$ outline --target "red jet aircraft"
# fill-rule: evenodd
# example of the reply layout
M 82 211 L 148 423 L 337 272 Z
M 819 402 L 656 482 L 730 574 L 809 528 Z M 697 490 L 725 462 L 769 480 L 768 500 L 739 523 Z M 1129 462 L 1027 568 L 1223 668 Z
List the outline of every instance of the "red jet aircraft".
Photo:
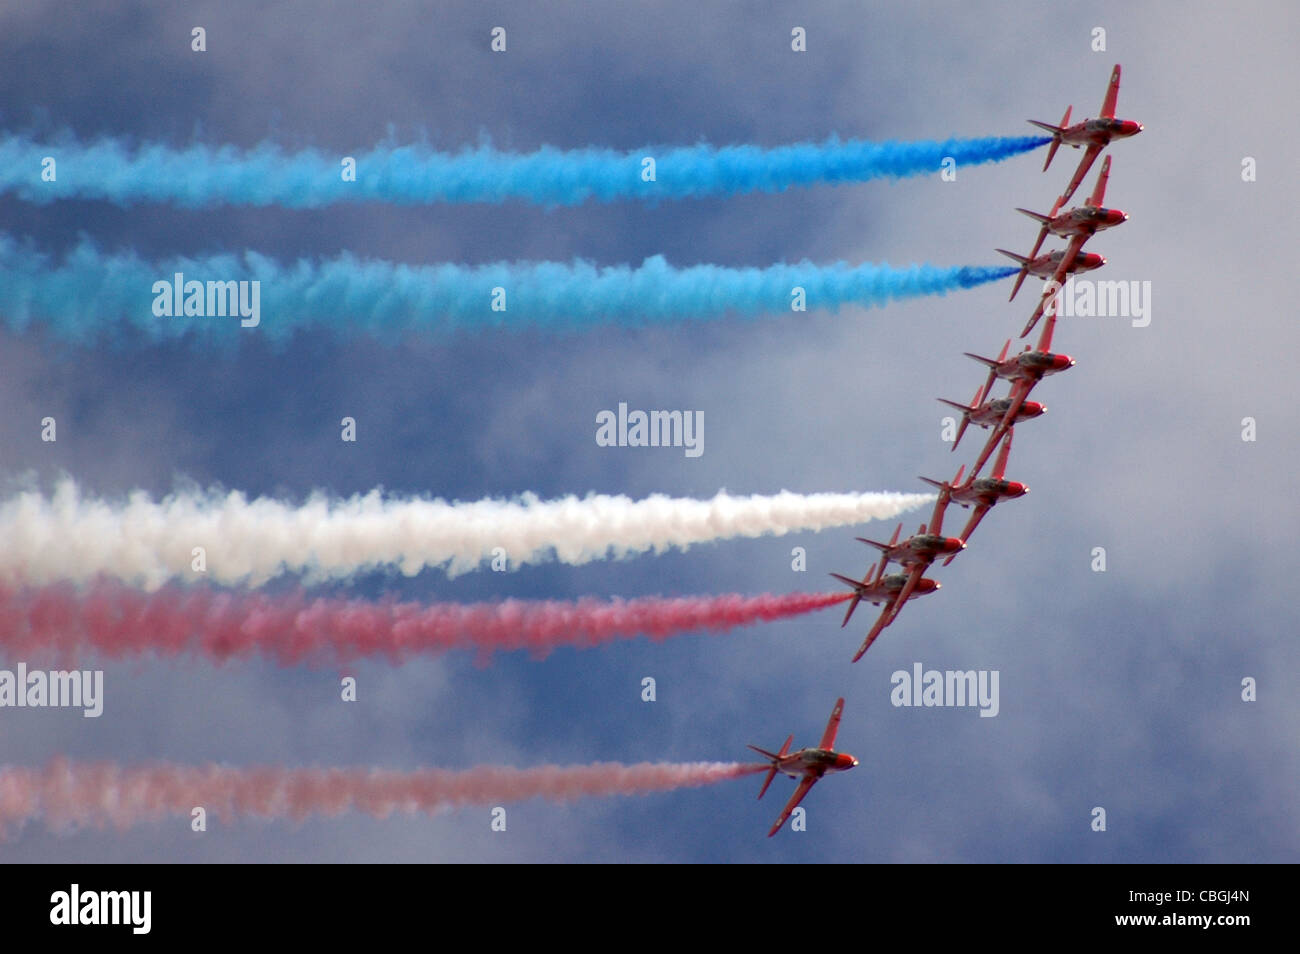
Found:
M 1033 256 L 1049 231 L 1058 236 L 1069 236 L 1070 240 L 1044 293 L 1021 335 L 1026 337 L 1042 315 L 1048 301 L 1059 291 L 1062 281 L 1068 272 L 1089 270 L 1074 268 L 1082 247 L 1095 233 L 1127 221 L 1128 217 L 1122 210 L 1102 208 L 1112 158 L 1107 155 L 1093 192 L 1083 207 L 1076 207 L 1058 215 L 1056 206 L 1050 216 L 1044 216 L 1021 209 L 1017 209 L 1042 223 Z
M 984 388 L 980 386 L 970 405 L 964 405 L 945 399 L 937 400 L 963 413 L 963 417 L 951 450 L 955 451 L 968 425 L 972 423 L 986 429 L 997 425 L 1004 420 L 1011 404 L 1011 399 L 1007 397 L 983 401 Z M 1021 405 L 1012 424 L 1040 416 L 1047 411 L 1046 406 L 1038 402 L 1025 400 Z
M 834 752 L 833 747 L 842 714 L 844 699 L 840 698 L 836 703 L 818 747 L 802 749 L 793 753 L 789 751 L 794 735 L 789 736 L 777 754 L 751 745 L 747 746 L 772 762 L 758 797 L 762 798 L 773 779 L 778 772 L 800 780 L 792 797 L 786 804 L 768 836 L 774 836 L 815 783 L 828 773 L 845 771 L 859 765 L 858 760 L 851 755 Z
M 1116 64 L 1102 105 L 1100 117 L 1068 126 L 1072 107 L 1068 107 L 1059 126 L 1031 120 L 1032 124 L 1052 134 L 1052 141 L 1043 170 L 1048 169 L 1060 145 L 1064 143 L 1076 148 L 1085 147 L 1085 152 L 1077 169 L 1059 200 L 1061 204 L 1069 200 L 1102 150 L 1113 140 L 1131 137 L 1145 128 L 1137 121 L 1115 119 L 1115 111 L 1120 82 L 1121 68 Z
M 899 542 L 902 524 L 898 524 L 888 544 L 859 537 L 859 541 L 875 547 L 883 552 L 874 578 L 879 582 L 888 562 L 897 562 L 907 570 L 906 580 L 891 603 L 887 605 L 852 661 L 858 661 L 883 629 L 892 623 L 903 606 L 921 586 L 923 574 L 937 557 L 958 552 L 967 546 L 961 538 L 941 536 L 943 515 L 948 503 L 946 495 L 941 493 L 937 499 L 928 533 L 926 524 L 922 523 L 917 534 Z
M 1051 212 L 1045 215 L 1021 208 L 1016 210 L 1040 223 L 1040 231 L 1032 249 L 1025 261 L 1030 264 L 1039 258 L 1039 251 L 1048 233 L 1070 239 L 1081 238 L 1079 245 L 1098 231 L 1120 224 L 1128 219 L 1127 214 L 1119 210 L 1106 209 L 1101 206 L 1108 180 L 1111 159 L 1108 155 L 1105 161 L 1093 192 L 1083 206 L 1072 208 L 1063 213 L 1059 211 L 1063 202 L 1059 198 L 1053 206 Z M 1018 276 L 1009 300 L 1013 300 L 1029 270 L 1026 263 Z M 1068 259 L 1063 255 L 1058 261 L 1058 267 Z M 1071 257 L 1067 264 L 1074 264 Z
M 865 600 L 875 605 L 884 604 L 884 610 L 852 661 L 858 661 L 881 631 L 891 623 L 901 608 L 902 602 L 899 597 L 911 578 L 908 573 L 896 573 L 880 577 L 877 566 L 872 566 L 863 580 L 859 581 L 834 573 L 830 575 L 854 589 L 854 595 L 841 626 L 846 625 L 859 602 Z M 912 586 L 907 599 L 911 599 L 934 592 L 940 588 L 940 584 L 933 579 L 921 578 Z
M 1093 253 L 1077 253 L 1067 262 L 1068 249 L 1055 251 L 1041 255 L 1023 256 L 1004 249 L 995 250 L 1017 262 L 1021 267 L 1010 299 L 1015 297 L 1026 275 L 1031 275 L 1045 279 L 1053 279 L 1060 275 L 1091 271 L 1104 265 L 1107 261 L 1103 256 Z
M 1002 421 L 993 430 L 971 471 L 971 479 L 975 478 L 997 445 L 1013 425 L 1030 392 L 1042 378 L 1074 366 L 1075 360 L 1067 355 L 1049 352 L 1057 318 L 1053 313 L 1047 320 L 1036 349 L 1031 350 L 1028 345 L 1020 354 L 1008 359 L 1006 355 L 1010 345 L 1009 339 L 996 360 L 969 353 L 965 355 L 987 365 L 990 369 L 985 391 L 991 388 L 997 377 L 1011 381 L 1010 404 Z
M 962 483 L 963 464 L 951 483 L 939 482 L 924 477 L 920 479 L 936 487 L 952 501 L 967 509 L 974 505 L 974 511 L 961 535 L 963 540 L 968 540 L 988 510 L 1003 500 L 1019 498 L 1029 492 L 1029 488 L 1024 484 L 1003 479 L 1011 447 L 1013 428 L 1007 431 L 991 477 L 983 478 L 971 478 Z M 955 557 L 955 552 L 947 557 L 943 565 L 948 565 Z

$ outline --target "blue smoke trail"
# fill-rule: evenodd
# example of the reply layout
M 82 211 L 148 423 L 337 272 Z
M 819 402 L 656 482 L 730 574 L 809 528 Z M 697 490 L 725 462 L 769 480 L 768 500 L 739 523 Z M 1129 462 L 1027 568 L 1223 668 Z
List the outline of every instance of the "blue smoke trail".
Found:
M 1048 137 L 1002 137 L 878 143 L 832 138 L 823 143 L 801 143 L 766 149 L 750 145 L 719 147 L 704 145 L 623 152 L 594 148 L 563 151 L 549 146 L 528 154 L 501 152 L 487 146 L 448 154 L 417 145 L 380 145 L 356 158 L 356 182 L 342 182 L 342 155 L 309 150 L 288 154 L 269 144 L 246 151 L 201 145 L 180 149 L 150 143 L 133 150 L 118 140 L 106 139 L 91 143 L 41 144 L 23 136 L 0 136 L 0 190 L 37 203 L 64 198 L 106 199 L 120 205 L 167 201 L 190 207 L 220 204 L 278 205 L 291 208 L 314 208 L 345 201 L 381 201 L 402 204 L 527 201 L 550 206 L 578 204 L 586 200 L 659 199 L 781 191 L 789 187 L 937 173 L 948 156 L 960 166 L 1000 161 L 1050 142 Z M 41 181 L 43 158 L 55 159 L 55 182 Z M 655 158 L 655 181 L 643 181 L 643 159 Z
M 151 340 L 177 339 L 191 330 L 232 340 L 243 324 L 232 305 L 223 317 L 158 315 L 155 308 L 176 298 L 153 288 L 158 281 L 173 286 L 176 272 L 188 283 L 259 281 L 259 324 L 244 329 L 283 342 L 296 328 L 326 327 L 347 335 L 360 333 L 391 341 L 408 332 L 442 334 L 505 326 L 529 325 L 557 331 L 576 330 L 606 322 L 625 326 L 790 311 L 794 286 L 805 288 L 807 308 L 836 310 L 842 305 L 876 306 L 901 298 L 938 294 L 991 282 L 1015 273 L 1015 267 L 956 267 L 783 263 L 761 268 L 727 268 L 708 264 L 675 269 L 661 255 L 649 258 L 640 266 L 597 266 L 587 262 L 410 265 L 359 259 L 349 254 L 327 261 L 282 265 L 254 252 L 146 262 L 131 252 L 106 255 L 85 239 L 60 262 L 0 235 L 0 318 L 16 330 L 38 321 L 58 337 L 85 344 L 102 335 L 114 337 L 114 324 L 123 320 Z M 491 308 L 496 288 L 504 289 L 504 312 Z M 205 283 L 195 299 L 212 315 Z

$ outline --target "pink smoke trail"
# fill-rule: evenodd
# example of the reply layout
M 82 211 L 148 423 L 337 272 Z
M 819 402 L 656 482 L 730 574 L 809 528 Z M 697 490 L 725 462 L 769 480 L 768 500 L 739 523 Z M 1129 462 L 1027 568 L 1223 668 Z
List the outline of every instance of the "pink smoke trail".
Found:
M 12 653 L 51 651 L 61 659 L 93 650 L 114 658 L 137 653 L 197 653 L 218 661 L 260 652 L 286 665 L 305 662 L 342 665 L 363 657 L 384 656 L 397 664 L 418 654 L 470 648 L 482 653 L 526 649 L 541 658 L 560 646 L 589 647 L 641 635 L 657 641 L 692 630 L 725 631 L 735 627 L 810 613 L 846 600 L 849 594 L 718 595 L 671 598 L 598 599 L 587 597 L 574 601 L 508 601 L 470 604 L 346 600 L 335 598 L 308 599 L 300 593 L 281 596 L 170 587 L 148 594 L 115 583 L 101 583 L 83 591 L 69 584 L 27 589 L 0 588 L 0 646 Z
M 49 830 L 61 833 L 86 827 L 123 829 L 176 816 L 188 817 L 199 805 L 225 824 L 243 818 L 302 820 L 312 815 L 333 816 L 356 810 L 382 819 L 396 812 L 427 813 L 464 805 L 480 805 L 537 798 L 563 801 L 585 797 L 630 795 L 709 785 L 767 770 L 765 765 L 710 762 L 684 763 L 597 763 L 581 766 L 544 766 L 523 769 L 485 765 L 461 771 L 435 769 L 400 771 L 365 768 L 304 768 L 155 765 L 128 768 L 114 763 L 76 763 L 58 757 L 43 768 L 0 766 L 0 833 L 10 834 L 32 819 L 42 818 Z

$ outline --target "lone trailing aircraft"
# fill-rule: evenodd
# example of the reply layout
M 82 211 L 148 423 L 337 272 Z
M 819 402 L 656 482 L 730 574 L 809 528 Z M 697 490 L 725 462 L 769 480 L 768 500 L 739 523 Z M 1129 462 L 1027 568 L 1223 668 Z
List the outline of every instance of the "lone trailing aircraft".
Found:
M 1005 480 L 1005 471 L 1009 456 L 1014 428 L 1007 431 L 993 469 L 992 477 L 978 478 L 972 477 L 963 483 L 962 478 L 964 467 L 960 468 L 951 483 L 939 482 L 924 477 L 920 479 L 938 488 L 941 494 L 948 494 L 949 500 L 967 509 L 973 506 L 974 510 L 961 535 L 963 540 L 968 540 L 988 510 L 1003 500 L 1019 498 L 1030 491 L 1026 484 Z M 948 565 L 956 557 L 955 552 L 946 558 L 943 565 Z
M 985 388 L 981 386 L 977 391 L 970 405 L 964 405 L 945 399 L 937 399 L 941 402 L 961 412 L 962 420 L 953 443 L 952 451 L 956 450 L 966 429 L 971 423 L 986 429 L 997 425 L 1004 420 L 1011 405 L 1011 398 L 1005 397 L 986 401 L 982 400 Z M 1040 416 L 1047 411 L 1046 406 L 1038 402 L 1025 400 L 1021 405 L 1012 424 Z
M 1115 64 L 1101 109 L 1099 118 L 1086 120 L 1074 125 L 1068 125 L 1072 107 L 1068 107 L 1059 125 L 1055 126 L 1034 120 L 1028 121 L 1053 135 L 1043 170 L 1048 169 L 1060 145 L 1064 143 L 1076 148 L 1085 148 L 1085 153 L 1059 201 L 1061 205 L 1069 200 L 1102 150 L 1113 140 L 1131 137 L 1145 128 L 1138 122 L 1114 118 L 1121 73 L 1120 64 Z
M 800 780 L 792 796 L 783 809 L 768 835 L 774 836 L 815 783 L 828 773 L 845 771 L 859 765 L 858 760 L 851 755 L 835 752 L 833 748 L 843 709 L 844 699 L 838 698 L 818 747 L 789 752 L 794 735 L 789 736 L 778 752 L 773 753 L 752 745 L 747 746 L 772 762 L 758 796 L 760 800 L 778 772 Z
M 1074 267 L 1081 254 L 1081 248 L 1096 232 L 1121 224 L 1129 218 L 1122 210 L 1102 208 L 1112 158 L 1107 155 L 1093 192 L 1082 207 L 1076 207 L 1058 215 L 1056 206 L 1050 216 L 1044 216 L 1022 209 L 1017 210 L 1041 222 L 1041 228 L 1033 256 L 1049 231 L 1053 234 L 1069 238 L 1069 242 L 1034 312 L 1022 332 L 1021 337 L 1027 336 L 1042 315 L 1047 303 L 1059 290 L 1066 274 L 1090 269 Z

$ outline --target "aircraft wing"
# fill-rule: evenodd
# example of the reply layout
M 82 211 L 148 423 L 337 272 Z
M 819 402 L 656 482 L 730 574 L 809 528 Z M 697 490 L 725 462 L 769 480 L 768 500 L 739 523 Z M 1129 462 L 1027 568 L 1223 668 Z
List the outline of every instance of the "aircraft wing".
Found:
M 893 601 L 889 609 L 888 621 L 885 625 L 891 624 L 912 594 L 927 568 L 924 564 L 916 564 L 912 568 L 904 585 Z
M 1020 336 L 1022 338 L 1027 336 L 1043 315 L 1047 305 L 1062 289 L 1063 281 L 1077 258 L 1080 250 L 1090 236 L 1086 235 L 1075 235 L 1070 241 L 1054 274 L 1034 311 Z
M 1117 63 L 1113 70 L 1101 109 L 1100 118 L 1114 118 L 1117 104 L 1117 98 L 1120 84 L 1121 68 Z
M 819 777 L 811 776 L 805 776 L 799 783 L 791 798 L 782 811 L 769 833 L 768 837 L 774 836 L 817 781 Z
M 928 567 L 919 564 L 912 567 L 902 589 L 883 609 L 881 614 L 869 632 L 860 648 L 851 661 L 856 662 L 863 656 L 883 630 L 892 623 L 913 592 Z
M 1091 195 L 1086 201 L 1086 205 L 1090 207 L 1101 207 L 1103 202 L 1108 181 L 1111 163 L 1111 156 L 1108 155 L 1104 160 L 1097 182 Z
M 1078 166 L 1065 190 L 1061 195 L 1062 202 L 1068 201 L 1084 178 L 1104 146 L 1095 143 L 1087 146 Z
M 1009 431 L 1018 413 L 1036 382 L 1019 379 L 1013 385 L 1010 396 L 1011 402 L 1004 417 L 994 428 L 992 433 L 981 452 L 970 473 L 970 479 L 974 479 L 997 445 Z M 1054 316 L 1048 320 L 1054 322 Z
M 899 604 L 895 600 L 885 606 L 876 622 L 869 632 L 860 648 L 854 656 L 851 661 L 856 662 L 862 657 L 882 631 L 891 622 L 895 607 Z
M 1003 479 L 1009 458 L 1014 428 L 1014 424 L 1008 429 L 993 470 L 992 475 L 995 479 Z
M 939 535 L 941 532 L 943 517 L 950 500 L 951 488 L 946 486 L 941 486 L 928 530 L 932 534 Z
M 1048 224 L 1044 223 L 1041 227 L 1037 238 L 1032 248 L 1027 257 L 1031 261 L 1037 257 L 1042 245 L 1046 238 L 1049 231 Z M 1058 197 L 1047 216 L 1049 222 L 1057 216 L 1063 203 L 1063 198 Z M 1014 290 L 1012 296 L 1014 298 Z
M 829 750 L 833 749 L 842 714 L 844 700 L 841 696 L 837 701 L 830 716 L 825 730 L 819 744 L 819 748 Z
M 1054 309 L 1053 313 L 1049 315 L 1044 323 L 1044 327 L 1040 335 L 1037 347 L 1038 352 L 1050 353 L 1054 331 L 1057 320 L 1057 316 Z
M 988 505 L 980 503 L 974 509 L 972 515 L 962 533 L 962 540 L 968 540 L 984 516 L 990 508 Z M 954 559 L 957 554 L 953 553 L 946 558 L 943 564 L 945 567 Z

